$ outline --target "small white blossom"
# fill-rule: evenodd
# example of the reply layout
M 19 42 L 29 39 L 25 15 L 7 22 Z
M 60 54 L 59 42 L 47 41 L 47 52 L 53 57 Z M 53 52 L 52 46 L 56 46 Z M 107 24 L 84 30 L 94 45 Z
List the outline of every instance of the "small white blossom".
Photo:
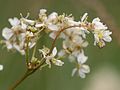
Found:
M 73 35 L 75 36 L 71 36 L 70 40 L 69 38 L 63 41 L 63 49 L 67 52 L 65 53 L 71 54 L 75 57 L 77 57 L 79 54 L 81 49 L 87 47 L 88 46 L 88 42 L 83 40 L 81 36 L 77 35 Z
M 73 69 L 72 73 L 72 77 L 77 71 L 78 75 L 82 78 L 85 78 L 87 76 L 85 74 L 90 72 L 90 70 L 89 66 L 84 64 L 87 60 L 88 58 L 89 57 L 85 56 L 83 50 L 82 51 L 78 56 L 77 58 L 78 66 L 77 67 Z
M 49 52 L 50 50 L 48 48 L 44 47 L 43 49 L 39 49 L 40 52 L 42 52 L 43 56 L 46 60 L 46 64 L 50 65 L 49 66 L 50 69 L 51 67 L 51 61 L 54 65 L 61 66 L 65 63 L 63 62 L 62 61 L 55 58 L 56 54 L 57 54 L 57 50 L 56 47 L 54 47 L 52 52 L 49 56 Z
M 45 22 L 47 19 L 47 15 L 46 14 L 47 10 L 45 9 L 40 9 L 39 18 L 42 22 Z
M 99 47 L 101 47 L 105 46 L 105 40 L 107 42 L 111 42 L 112 40 L 113 39 L 109 36 L 113 33 L 107 30 L 103 31 L 105 30 L 94 30 L 94 36 L 95 42 L 94 40 L 94 45 L 98 44 Z
M 35 23 L 35 21 L 26 19 L 27 18 L 22 18 L 19 20 L 16 18 L 10 18 L 9 21 L 12 26 L 11 28 L 7 28 L 7 27 L 2 30 L 2 36 L 6 39 L 2 41 L 5 43 L 8 50 L 13 49 L 17 50 L 18 51 L 23 55 L 25 54 L 25 49 L 27 45 L 28 42 L 28 48 L 32 48 L 36 43 L 37 36 L 36 38 L 35 36 L 36 34 L 31 31 L 35 30 L 37 31 L 35 27 L 31 26 Z M 29 40 L 27 39 L 28 37 L 29 39 Z

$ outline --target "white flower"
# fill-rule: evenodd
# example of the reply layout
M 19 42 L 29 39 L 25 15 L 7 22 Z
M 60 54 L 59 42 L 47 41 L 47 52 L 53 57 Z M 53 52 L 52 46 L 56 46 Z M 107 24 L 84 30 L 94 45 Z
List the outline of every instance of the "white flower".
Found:
M 49 61 L 52 61 L 52 63 L 58 66 L 61 66 L 65 63 L 60 60 L 53 58 L 56 56 L 57 52 L 57 50 L 55 46 L 52 52 L 49 56 L 46 57 L 46 62 L 49 66 L 50 69 L 51 67 L 51 62 Z
M 47 19 L 47 15 L 46 14 L 47 10 L 45 9 L 40 9 L 39 18 L 42 22 L 45 22 Z
M 81 49 L 87 47 L 88 46 L 88 42 L 83 40 L 81 36 L 77 35 L 72 35 L 74 36 L 70 36 L 70 40 L 69 38 L 63 41 L 63 49 L 64 49 L 66 53 L 71 54 L 75 57 L 77 57 L 79 54 Z
M 105 46 L 105 40 L 107 42 L 111 42 L 112 40 L 113 39 L 109 36 L 113 33 L 108 30 L 94 30 L 94 31 L 93 34 L 94 32 L 94 36 L 95 42 L 94 40 L 94 45 L 98 44 L 99 47 L 101 47 Z
M 0 65 L 0 71 L 4 70 L 3 69 L 3 65 Z
M 54 65 L 61 66 L 65 63 L 63 62 L 62 61 L 55 58 L 56 54 L 57 54 L 57 50 L 55 46 L 51 54 L 49 56 L 49 52 L 50 50 L 48 48 L 44 47 L 43 49 L 39 49 L 40 52 L 42 52 L 43 56 L 46 60 L 46 64 L 50 65 L 49 66 L 50 69 L 51 67 L 51 61 Z
M 8 50 L 13 49 L 17 50 L 18 51 L 23 55 L 25 54 L 25 49 L 27 44 L 26 40 L 28 40 L 27 38 L 29 38 L 28 45 L 28 48 L 32 48 L 36 43 L 36 41 L 37 37 L 35 37 L 36 33 L 34 32 L 35 33 L 31 32 L 34 30 L 38 31 L 36 30 L 38 29 L 33 26 L 31 26 L 35 24 L 35 21 L 26 19 L 27 18 L 22 18 L 19 20 L 16 18 L 10 18 L 9 21 L 12 26 L 10 29 L 8 28 L 7 27 L 2 30 L 2 36 L 6 39 L 2 41 L 5 43 Z
M 94 29 L 101 30 L 105 30 L 109 28 L 105 25 L 103 25 L 102 21 L 101 23 L 99 18 L 94 18 L 96 19 L 93 19 L 92 23 L 94 27 Z
M 48 28 L 49 29 L 53 31 L 58 31 L 59 29 L 59 25 L 57 25 L 58 19 L 58 14 L 55 12 L 54 12 L 49 15 L 47 21 L 46 19 L 46 23 Z
M 78 66 L 77 67 L 73 69 L 72 73 L 72 77 L 77 71 L 78 75 L 82 78 L 85 78 L 87 76 L 85 74 L 90 72 L 90 70 L 89 66 L 84 64 L 87 60 L 88 58 L 89 57 L 85 56 L 83 50 L 82 51 L 78 56 L 77 58 Z

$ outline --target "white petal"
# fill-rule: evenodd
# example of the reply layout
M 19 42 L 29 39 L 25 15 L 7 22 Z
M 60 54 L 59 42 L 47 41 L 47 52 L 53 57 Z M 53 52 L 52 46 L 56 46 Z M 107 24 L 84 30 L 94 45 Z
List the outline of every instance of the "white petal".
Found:
M 94 18 L 96 19 L 93 19 L 92 23 L 94 24 L 94 28 L 97 29 L 103 29 L 104 30 L 108 28 L 107 26 L 103 25 L 103 23 L 101 23 L 99 18 Z
M 108 30 L 107 30 L 103 32 L 103 36 L 108 36 L 112 34 L 113 33 Z
M 23 55 L 25 55 L 25 51 L 21 49 L 19 45 L 15 44 L 13 44 L 14 48 Z
M 56 56 L 57 52 L 57 50 L 55 46 L 52 52 L 53 57 Z
M 85 73 L 89 73 L 90 71 L 90 67 L 87 65 L 82 65 L 81 69 L 80 67 L 81 72 Z
M 56 25 L 50 24 L 52 25 L 48 25 L 48 28 L 53 31 L 58 31 L 59 29 L 57 25 Z
M 34 25 L 35 23 L 35 21 L 34 20 L 30 20 L 25 18 L 23 18 L 23 20 L 26 24 L 27 23 L 31 25 Z
M 0 65 L 0 71 L 3 70 L 3 65 Z
M 89 13 L 86 13 L 82 16 L 81 21 L 83 22 L 86 18 L 88 14 Z
M 40 9 L 40 14 L 44 14 L 48 11 L 46 9 Z
M 13 34 L 12 30 L 8 28 L 4 28 L 2 32 L 2 36 L 7 40 L 9 40 L 13 35 Z
M 51 13 L 48 17 L 48 18 L 50 21 L 53 20 L 57 19 L 58 14 L 55 12 Z
M 12 44 L 8 41 L 5 41 L 7 48 L 8 49 L 12 49 L 13 48 Z
M 113 39 L 109 36 L 106 37 L 102 39 L 107 42 L 111 42 L 112 40 Z
M 56 34 L 58 33 L 55 32 L 53 32 L 48 35 L 53 39 L 55 39 L 56 38 Z
M 77 71 L 77 68 L 74 68 L 72 71 L 72 76 L 74 76 Z
M 8 20 L 12 26 L 16 26 L 20 24 L 20 20 L 17 20 L 19 19 L 15 17 L 13 18 L 14 19 L 10 18 Z
M 82 64 L 86 62 L 88 58 L 88 57 L 84 55 L 84 51 L 82 49 L 82 51 L 77 57 L 77 59 L 78 63 Z
M 98 34 L 94 34 L 94 38 L 97 43 L 99 42 L 99 39 Z
M 52 61 L 55 65 L 60 66 L 61 66 L 65 63 L 60 60 L 53 59 Z
M 26 29 L 27 27 L 27 25 L 25 23 L 21 22 L 21 27 L 22 29 Z
M 100 19 L 98 18 L 94 18 L 92 22 L 93 23 L 100 22 Z
M 85 78 L 86 76 L 84 72 L 81 72 L 81 70 L 79 70 L 78 73 L 81 78 Z
M 35 46 L 36 42 L 29 42 L 29 46 L 28 44 L 29 48 L 33 48 Z

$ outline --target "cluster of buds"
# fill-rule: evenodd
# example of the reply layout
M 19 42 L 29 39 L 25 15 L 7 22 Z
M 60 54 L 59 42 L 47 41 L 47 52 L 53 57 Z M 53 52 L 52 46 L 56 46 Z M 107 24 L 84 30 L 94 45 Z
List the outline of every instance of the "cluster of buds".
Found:
M 43 47 L 42 49 L 38 49 L 40 56 L 41 57 L 36 57 L 33 55 L 31 60 L 27 64 L 30 69 L 36 69 L 35 65 L 37 64 L 38 68 L 40 66 L 41 68 L 48 65 L 50 69 L 52 64 L 59 66 L 62 66 L 64 63 L 61 59 L 64 57 L 68 56 L 68 60 L 69 58 L 70 62 L 75 63 L 75 67 L 72 72 L 72 76 L 77 73 L 81 78 L 85 78 L 86 75 L 85 74 L 90 72 L 90 69 L 88 65 L 85 65 L 85 61 L 86 62 L 88 58 L 84 53 L 84 47 L 85 49 L 88 45 L 88 41 L 86 39 L 86 35 L 89 35 L 87 34 L 92 33 L 94 38 L 94 43 L 95 47 L 96 45 L 101 48 L 105 46 L 105 42 L 111 42 L 112 38 L 109 36 L 113 33 L 108 30 L 107 26 L 102 23 L 99 18 L 96 18 L 91 21 L 93 22 L 89 22 L 87 21 L 88 15 L 86 12 L 79 21 L 75 21 L 73 16 L 71 14 L 69 15 L 64 14 L 60 15 L 57 14 L 59 13 L 53 12 L 51 14 L 47 15 L 47 10 L 45 9 L 40 9 L 40 13 L 39 14 L 38 19 L 32 20 L 28 19 L 28 16 L 24 18 L 21 14 L 21 18 L 19 19 L 15 17 L 13 19 L 11 18 L 8 20 L 12 26 L 13 27 L 9 28 L 5 27 L 2 32 L 2 36 L 4 37 L 4 40 L 2 40 L 2 43 L 4 43 L 8 50 L 16 50 L 22 54 L 27 56 L 29 52 L 28 53 L 28 49 L 30 49 L 36 46 L 38 40 L 39 40 L 42 31 L 49 35 L 50 38 L 54 40 L 53 41 L 51 44 L 51 48 L 49 48 L 43 45 Z M 55 44 L 58 38 L 60 38 L 63 40 L 62 43 L 62 49 L 59 51 L 57 51 Z M 45 61 L 43 63 L 42 59 L 43 60 Z M 35 52 L 32 53 L 35 54 Z

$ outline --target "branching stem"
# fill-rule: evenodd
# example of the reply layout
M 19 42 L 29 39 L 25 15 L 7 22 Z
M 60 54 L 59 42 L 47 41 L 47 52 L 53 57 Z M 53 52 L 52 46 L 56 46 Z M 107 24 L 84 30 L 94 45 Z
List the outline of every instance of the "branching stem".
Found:
M 29 76 L 35 72 L 37 70 L 43 65 L 44 65 L 45 61 L 45 60 L 46 59 L 42 58 L 40 63 L 37 67 L 36 65 L 36 68 L 31 69 L 27 69 L 27 70 L 23 77 L 17 81 L 15 83 L 12 87 L 7 90 L 13 90 L 20 84 Z M 73 27 L 80 27 L 80 25 L 76 26 L 71 26 L 61 29 L 56 36 L 52 43 L 52 46 L 51 46 L 49 54 L 51 54 L 52 51 L 55 45 L 55 43 L 60 34 L 65 30 Z M 29 52 L 28 43 L 27 42 L 26 55 L 26 62 L 28 66 Z M 33 57 L 35 55 L 36 47 L 35 45 L 33 52 L 33 56 L 32 54 Z

